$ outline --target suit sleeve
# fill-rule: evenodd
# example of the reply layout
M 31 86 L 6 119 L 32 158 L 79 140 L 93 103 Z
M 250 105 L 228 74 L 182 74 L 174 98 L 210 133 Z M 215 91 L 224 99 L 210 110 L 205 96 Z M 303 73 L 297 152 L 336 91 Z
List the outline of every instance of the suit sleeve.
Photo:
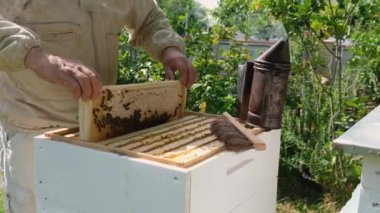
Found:
M 25 57 L 31 48 L 36 47 L 41 45 L 38 37 L 34 33 L 27 29 L 21 26 L 16 24 L 12 21 L 22 12 L 22 9 L 27 2 L 24 0 L 0 0 L 0 65 L 0 71 L 10 72 L 15 71 L 24 70 L 25 66 L 24 61 Z
M 142 48 L 152 56 L 156 60 L 161 61 L 161 54 L 164 49 L 168 47 L 174 47 L 184 53 L 185 46 L 181 38 L 178 34 L 174 32 L 169 23 L 163 11 L 159 8 L 154 0 L 131 0 L 130 3 L 130 7 L 128 8 L 126 20 L 127 20 L 126 26 L 128 31 L 130 35 L 129 43 L 135 47 Z

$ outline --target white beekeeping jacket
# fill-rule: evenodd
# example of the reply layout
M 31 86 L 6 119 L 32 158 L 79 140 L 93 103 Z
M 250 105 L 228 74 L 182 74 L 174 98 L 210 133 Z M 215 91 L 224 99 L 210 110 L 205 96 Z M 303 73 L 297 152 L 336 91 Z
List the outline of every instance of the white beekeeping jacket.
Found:
M 122 28 L 126 27 L 130 35 L 130 45 L 144 49 L 155 59 L 160 61 L 162 51 L 169 46 L 173 46 L 184 52 L 184 46 L 182 40 L 171 28 L 163 13 L 157 6 L 155 0 L 0 0 L 0 119 L 6 119 L 14 127 L 24 129 L 36 129 L 59 126 L 71 127 L 77 125 L 77 100 L 73 99 L 71 94 L 62 87 L 43 81 L 33 72 L 25 68 L 24 59 L 30 49 L 39 46 L 51 53 L 58 56 L 77 59 L 94 68 L 100 75 L 104 85 L 116 83 L 118 63 L 118 37 Z

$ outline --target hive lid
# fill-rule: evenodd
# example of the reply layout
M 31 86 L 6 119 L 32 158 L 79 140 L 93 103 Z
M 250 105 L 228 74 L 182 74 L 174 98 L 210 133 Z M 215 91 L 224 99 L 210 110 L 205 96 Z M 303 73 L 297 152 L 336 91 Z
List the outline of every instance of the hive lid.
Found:
M 334 141 L 334 145 L 336 148 L 340 148 L 346 151 L 354 154 L 365 155 L 372 153 L 380 153 L 380 106 L 378 106 L 348 130 L 342 135 L 335 140 Z
M 260 61 L 264 62 L 275 63 L 290 64 L 290 58 L 289 49 L 289 45 L 287 40 L 279 40 L 256 59 L 255 61 Z

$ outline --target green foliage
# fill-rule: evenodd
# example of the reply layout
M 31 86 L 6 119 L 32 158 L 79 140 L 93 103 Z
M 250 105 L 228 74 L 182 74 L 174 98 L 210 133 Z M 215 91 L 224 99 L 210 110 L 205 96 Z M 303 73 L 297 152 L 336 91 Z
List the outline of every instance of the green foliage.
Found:
M 180 35 L 185 36 L 192 30 L 197 29 L 203 29 L 207 27 L 206 16 L 206 12 L 200 8 L 200 5 L 196 2 L 192 0 L 158 0 L 157 2 L 164 11 L 169 21 L 175 32 L 176 32 Z
M 187 108 L 195 111 L 204 110 L 209 113 L 220 113 L 226 111 L 236 115 L 236 96 L 237 66 L 252 56 L 234 37 L 238 31 L 243 32 L 247 38 L 253 35 L 258 38 L 269 39 L 277 28 L 273 27 L 273 17 L 282 22 L 290 38 L 291 46 L 292 73 L 289 84 L 287 101 L 283 116 L 283 123 L 281 157 L 281 171 L 287 174 L 300 174 L 304 179 L 320 186 L 336 200 L 342 204 L 349 196 L 354 186 L 358 183 L 360 174 L 360 160 L 332 148 L 332 141 L 348 129 L 380 102 L 380 46 L 379 1 L 355 0 L 340 0 L 336 1 L 318 0 L 221 0 L 219 7 L 212 14 L 217 23 L 210 27 L 205 20 L 206 15 L 193 0 L 159 0 L 158 2 L 166 13 L 174 29 L 183 36 L 187 45 L 187 52 L 198 72 L 197 83 L 189 90 Z M 121 38 L 119 83 L 131 83 L 165 79 L 161 65 L 153 61 L 143 52 L 129 47 L 127 43 L 128 34 L 122 33 Z M 354 44 L 350 49 L 351 58 L 346 56 L 347 50 L 344 44 L 350 41 Z M 229 43 L 229 48 L 222 48 L 219 44 L 227 39 Z M 323 41 L 329 38 L 333 38 L 329 44 Z
M 240 45 L 233 40 L 233 37 L 236 32 L 236 28 L 222 28 L 218 24 L 212 27 L 211 32 L 193 32 L 188 39 L 188 55 L 194 57 L 193 63 L 198 72 L 198 79 L 196 85 L 195 83 L 189 93 L 188 104 L 189 109 L 192 110 L 199 111 L 202 103 L 206 103 L 206 112 L 211 113 L 220 113 L 227 111 L 235 115 L 237 114 L 236 108 L 237 102 L 237 65 L 250 58 L 250 53 Z M 224 49 L 217 46 L 222 38 L 230 38 L 230 45 L 228 49 Z
M 286 35 L 281 24 L 277 23 L 272 17 L 267 14 L 261 6 L 254 1 L 250 0 L 221 0 L 218 7 L 213 11 L 213 15 L 217 18 L 220 25 L 227 27 L 237 27 L 238 30 L 245 35 L 245 38 L 248 39 L 253 36 L 258 39 L 263 39 L 267 40 L 271 38 L 275 38 L 278 37 L 282 38 L 286 37 Z
M 378 99 L 368 96 L 378 93 L 379 83 L 378 43 L 372 43 L 376 31 L 370 30 L 368 25 L 364 25 L 363 21 L 379 13 L 373 8 L 378 8 L 374 2 L 353 0 L 330 1 L 316 0 L 295 1 L 289 0 L 280 0 L 274 1 L 264 0 L 259 2 L 263 4 L 271 14 L 283 22 L 290 37 L 292 50 L 292 77 L 289 85 L 287 105 L 284 113 L 281 158 L 282 166 L 291 170 L 298 170 L 305 177 L 323 186 L 326 192 L 330 193 L 335 199 L 342 201 L 348 199 L 353 188 L 359 180 L 360 170 L 360 161 L 332 148 L 331 141 L 344 132 L 363 116 L 371 109 L 368 105 L 369 98 L 378 103 Z M 350 61 L 350 67 L 343 67 L 343 42 L 354 37 L 353 30 L 357 31 L 356 47 L 354 51 L 354 56 Z M 334 37 L 333 44 L 324 43 L 324 39 Z M 372 33 L 367 37 L 362 35 L 364 28 Z M 372 12 L 362 11 L 363 7 L 372 8 Z M 365 12 L 367 17 L 361 17 Z
M 354 72 L 359 73 L 359 80 L 361 83 L 358 87 L 358 96 L 367 97 L 367 103 L 373 107 L 380 102 L 380 86 L 379 88 L 380 80 L 380 36 L 379 38 L 380 30 L 380 5 L 369 5 L 366 7 L 360 7 L 359 9 L 361 17 L 357 18 L 358 25 L 354 31 L 352 38 L 355 44 L 354 55 L 350 63 L 350 69 Z
M 125 31 L 121 32 L 119 46 L 120 44 L 119 53 L 119 73 L 117 81 L 118 84 L 133 83 L 138 83 L 152 81 L 164 80 L 165 78 L 164 72 L 161 64 L 153 60 L 147 53 L 142 50 L 136 49 L 130 46 L 128 43 L 129 34 Z M 166 14 L 174 30 L 181 35 L 184 35 L 197 29 L 203 29 L 207 26 L 204 20 L 206 14 L 200 9 L 198 4 L 191 0 L 182 0 L 178 1 L 170 0 L 160 0 L 158 2 Z
M 238 114 L 236 108 L 237 102 L 237 68 L 238 64 L 249 59 L 252 54 L 240 44 L 233 39 L 237 31 L 237 27 L 227 27 L 217 24 L 209 28 L 203 19 L 205 15 L 194 1 L 176 1 L 168 0 L 166 1 L 158 1 L 171 23 L 173 28 L 182 34 L 186 35 L 185 40 L 187 47 L 187 55 L 193 59 L 193 63 L 198 72 L 197 75 L 197 83 L 193 85 L 188 94 L 188 101 L 187 106 L 189 110 L 200 111 L 202 106 L 207 113 L 220 113 L 227 111 L 234 115 Z M 135 83 L 158 80 L 164 80 L 164 75 L 161 65 L 150 58 L 147 54 L 142 51 L 131 48 L 127 43 L 128 35 L 124 31 L 120 37 L 119 68 L 119 72 L 118 83 Z M 224 49 L 219 46 L 220 41 L 224 39 L 229 39 L 229 49 Z M 187 6 L 185 7 L 178 7 L 179 4 Z
M 156 62 L 148 55 L 144 51 L 132 48 L 128 43 L 128 33 L 125 31 L 123 31 L 120 36 L 119 49 L 119 70 L 117 82 L 119 84 L 134 83 L 138 83 L 150 81 L 164 80 L 164 74 L 163 70 L 162 65 Z
M 1 202 L 0 209 L 0 213 L 4 213 L 5 212 L 4 207 L 4 197 L 2 189 L 0 192 L 0 204 Z

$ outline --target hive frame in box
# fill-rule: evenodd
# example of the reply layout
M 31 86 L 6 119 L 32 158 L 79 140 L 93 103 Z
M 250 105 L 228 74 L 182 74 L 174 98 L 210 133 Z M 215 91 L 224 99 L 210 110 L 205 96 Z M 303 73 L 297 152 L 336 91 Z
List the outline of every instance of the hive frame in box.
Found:
M 83 141 L 90 141 L 94 142 L 106 139 L 112 137 L 126 134 L 135 131 L 143 129 L 177 119 L 183 116 L 186 99 L 186 88 L 177 80 L 173 81 L 162 81 L 132 84 L 116 85 L 109 85 L 103 87 L 102 95 L 96 99 L 87 101 L 80 100 L 78 113 L 80 132 L 80 139 Z
M 216 136 L 211 133 L 210 128 L 211 122 L 220 116 L 202 113 L 186 112 L 184 117 L 161 125 L 132 133 L 120 136 L 97 142 L 90 142 L 79 140 L 79 128 L 65 129 L 60 129 L 45 133 L 46 136 L 53 139 L 70 143 L 103 151 L 116 153 L 133 157 L 142 158 L 185 168 L 193 165 L 225 149 L 224 143 L 218 140 Z M 256 128 L 251 130 L 252 134 L 260 134 L 264 129 Z

